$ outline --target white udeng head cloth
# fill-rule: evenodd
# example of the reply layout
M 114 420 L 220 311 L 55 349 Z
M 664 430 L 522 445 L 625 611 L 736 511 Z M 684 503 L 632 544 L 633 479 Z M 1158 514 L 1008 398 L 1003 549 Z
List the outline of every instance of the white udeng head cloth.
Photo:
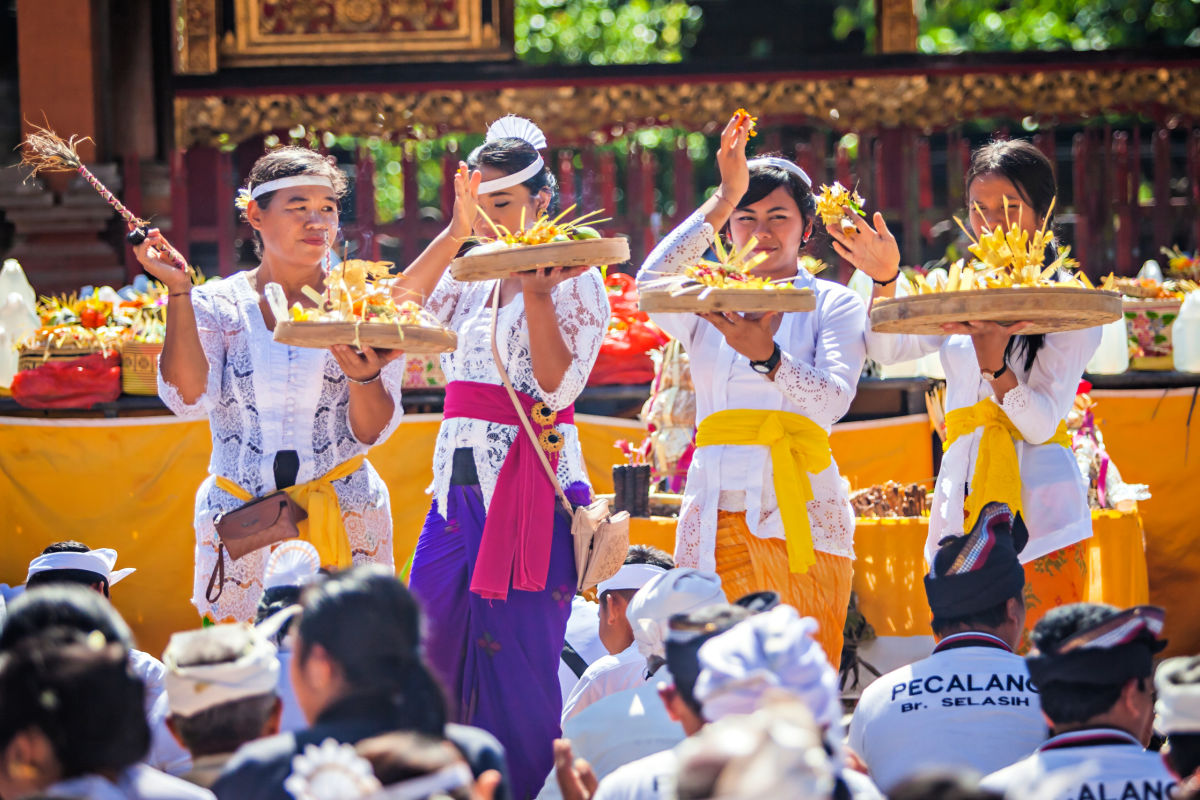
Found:
M 630 602 L 626 613 L 640 654 L 648 660 L 654 656 L 665 657 L 665 645 L 670 617 L 676 614 L 688 613 L 714 604 L 727 602 L 718 574 L 690 568 L 676 568 L 653 578 L 640 589 Z
M 137 568 L 126 568 L 114 570 L 118 555 L 116 550 L 109 548 L 101 548 L 83 552 L 66 552 L 43 554 L 33 559 L 29 565 L 26 582 L 36 574 L 50 571 L 72 569 L 95 573 L 105 578 L 110 587 L 134 572 Z
M 599 583 L 597 587 L 597 593 L 598 597 L 609 591 L 640 589 L 657 576 L 668 571 L 660 566 L 644 563 L 624 564 L 613 577 Z
M 809 175 L 799 166 L 793 162 L 783 158 L 772 156 L 765 156 L 752 159 L 747 162 L 748 168 L 752 169 L 757 166 L 772 167 L 784 170 L 795 175 L 811 190 L 812 186 L 812 181 Z
M 286 188 L 301 186 L 311 186 L 327 188 L 332 192 L 337 192 L 329 178 L 321 175 L 307 174 L 301 174 L 272 180 L 255 186 L 250 193 L 251 199 L 256 200 L 262 195 Z
M 165 684 L 170 713 L 186 717 L 216 706 L 245 698 L 276 692 L 280 668 L 276 647 L 258 630 L 244 623 L 231 623 L 173 634 L 162 657 L 166 670 Z M 179 666 L 178 661 L 181 654 L 193 647 L 204 647 L 204 638 L 217 638 L 231 633 L 244 635 L 244 645 L 234 659 L 218 663 Z
M 485 144 L 505 138 L 515 138 L 527 142 L 537 151 L 545 149 L 548 145 L 547 139 L 539 127 L 530 120 L 514 115 L 506 115 L 489 126 L 485 139 Z M 478 192 L 480 196 L 514 187 L 523 183 L 541 172 L 546 164 L 539 153 L 535 160 L 524 168 L 514 173 L 481 183 Z
M 1164 660 L 1157 668 L 1154 679 L 1158 697 L 1155 706 L 1157 730 L 1169 736 L 1175 734 L 1200 734 L 1200 657 L 1178 657 Z

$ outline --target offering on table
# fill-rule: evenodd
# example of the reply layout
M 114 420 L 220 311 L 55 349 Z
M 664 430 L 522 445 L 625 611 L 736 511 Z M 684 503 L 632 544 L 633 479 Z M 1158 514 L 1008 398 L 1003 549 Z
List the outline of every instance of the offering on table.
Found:
M 1031 236 L 1019 226 L 1019 221 L 986 231 L 968 247 L 974 259 L 967 263 L 960 261 L 953 264 L 944 283 L 927 281 L 921 274 L 912 276 L 919 294 L 875 301 L 870 311 L 871 326 L 878 332 L 939 335 L 944 324 L 972 321 L 991 321 L 1009 325 L 1023 320 L 1033 324 L 1022 332 L 1027 334 L 1046 333 L 1093 327 L 1122 318 L 1121 296 L 1118 292 L 1095 288 L 1064 248 L 1055 260 L 1046 266 L 1046 249 L 1054 238 L 1045 225 Z M 971 233 L 956 219 L 965 232 Z
M 281 286 L 274 283 L 266 285 L 265 294 L 276 320 L 274 340 L 280 343 L 304 347 L 325 348 L 335 344 L 344 344 L 382 349 L 399 349 L 413 353 L 439 353 L 455 350 L 458 337 L 413 301 L 396 304 L 392 292 L 396 279 L 390 275 L 391 263 L 353 259 L 341 263 L 328 272 L 323 294 L 308 286 L 302 291 L 316 306 L 306 307 L 296 303 L 289 309 Z
M 1189 255 L 1181 251 L 1180 247 L 1176 246 L 1171 248 L 1162 248 L 1162 253 L 1168 257 L 1168 272 L 1173 277 L 1193 282 L 1200 281 L 1200 255 L 1194 254 Z
M 777 311 L 810 311 L 815 309 L 815 297 L 811 289 L 793 287 L 793 277 L 773 280 L 753 275 L 752 270 L 767 257 L 764 252 L 751 255 L 758 242 L 753 236 L 740 251 L 728 250 L 719 235 L 713 242 L 717 260 L 703 259 L 680 273 L 665 275 L 644 285 L 639 298 L 639 309 L 648 312 L 727 312 L 750 313 Z
M 451 275 L 457 280 L 471 282 L 506 278 L 520 272 L 553 267 L 604 266 L 627 262 L 630 257 L 628 241 L 622 237 L 604 238 L 592 225 L 605 221 L 593 219 L 598 212 L 592 212 L 568 221 L 563 220 L 575 207 L 571 206 L 552 219 L 547 215 L 542 216 L 526 229 L 523 217 L 520 230 L 514 232 L 493 222 L 480 210 L 481 214 L 494 231 L 496 240 L 479 245 L 453 261 L 450 266 Z
M 850 502 L 856 518 L 912 518 L 929 516 L 930 504 L 928 490 L 920 483 L 899 484 L 890 480 L 883 484 L 858 490 L 850 494 Z
M 865 215 L 864 206 L 865 201 L 857 192 L 849 190 L 838 181 L 831 185 L 822 185 L 816 197 L 816 209 L 825 227 L 829 229 L 835 226 L 845 235 L 855 235 L 858 231 L 850 216 L 844 211 L 848 207 L 861 216 Z

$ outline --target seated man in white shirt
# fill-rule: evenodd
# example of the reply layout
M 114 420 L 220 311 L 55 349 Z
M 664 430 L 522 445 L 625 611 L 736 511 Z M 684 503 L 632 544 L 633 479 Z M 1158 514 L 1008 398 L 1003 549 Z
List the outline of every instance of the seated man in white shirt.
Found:
M 611 654 L 614 646 L 625 643 L 626 631 L 632 642 L 616 654 L 601 658 L 587 669 L 564 706 L 562 720 L 564 727 L 571 718 L 602 698 L 641 685 L 657 671 L 665 656 L 663 648 L 667 621 L 671 615 L 725 600 L 718 575 L 691 569 L 663 570 L 653 564 L 627 564 L 611 579 L 615 582 L 643 583 L 626 603 L 624 625 L 610 618 L 610 603 L 622 601 L 616 597 L 601 605 L 601 637 Z M 609 587 L 604 596 L 616 595 L 618 590 Z M 604 589 L 609 585 L 606 581 L 597 588 Z M 631 573 L 627 579 L 622 573 Z
M 1023 593 L 1026 578 L 1018 556 L 1028 539 L 1024 523 L 1002 503 L 991 503 L 984 507 L 970 535 L 944 538 L 924 582 L 937 644 L 932 656 L 882 676 L 863 691 L 850 726 L 848 746 L 863 760 L 877 786 L 888 792 L 908 777 L 932 770 L 970 770 L 985 776 L 1031 753 L 1048 736 L 1036 688 L 1032 685 L 1024 659 L 1014 653 L 1025 624 Z
M 193 757 L 193 768 L 181 777 L 196 785 L 210 789 L 227 763 L 242 744 L 278 733 L 282 707 L 277 691 L 280 668 L 275 646 L 260 632 L 246 624 L 221 624 L 172 635 L 162 658 L 167 668 L 166 690 L 170 712 L 166 725 Z
M 1158 697 L 1156 704 L 1156 729 L 1168 738 L 1161 752 L 1165 764 L 1180 783 L 1180 795 L 1195 796 L 1200 787 L 1200 656 L 1167 659 L 1159 665 L 1155 674 L 1155 686 Z
M 980 785 L 1012 797 L 1121 799 L 1174 798 L 1178 781 L 1168 772 L 1159 754 L 1144 750 L 1153 730 L 1153 657 L 1167 645 L 1161 637 L 1164 619 L 1162 608 L 1140 605 L 1123 611 L 1105 604 L 1077 603 L 1053 609 L 1035 626 L 1032 636 L 1034 649 L 1027 658 L 1031 677 L 1040 692 L 1042 709 L 1051 724 L 1053 736 L 1028 757 L 986 777 Z

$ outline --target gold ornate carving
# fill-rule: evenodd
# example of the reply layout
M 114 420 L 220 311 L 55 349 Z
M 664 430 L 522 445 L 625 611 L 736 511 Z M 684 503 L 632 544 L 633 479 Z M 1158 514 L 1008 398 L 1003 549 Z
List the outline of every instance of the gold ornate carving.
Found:
M 222 136 L 235 143 L 266 132 L 290 129 L 300 123 L 312 130 L 364 136 L 403 133 L 416 126 L 429 130 L 483 131 L 488 123 L 506 113 L 532 114 L 559 141 L 600 140 L 642 127 L 668 123 L 693 130 L 710 130 L 738 106 L 752 109 L 765 123 L 810 123 L 842 130 L 866 130 L 904 126 L 929 129 L 950 127 L 972 119 L 1000 116 L 1011 118 L 1074 119 L 1109 111 L 1169 112 L 1200 117 L 1200 67 L 1132 67 L 1083 69 L 1061 68 L 1035 72 L 924 74 L 745 81 L 686 82 L 665 78 L 656 83 L 625 83 L 596 86 L 556 85 L 468 90 L 438 89 L 425 92 L 360 92 L 176 97 L 177 144 L 181 147 L 216 144 Z
M 176 72 L 180 74 L 210 74 L 217 71 L 217 0 L 174 0 L 173 7 L 176 36 Z

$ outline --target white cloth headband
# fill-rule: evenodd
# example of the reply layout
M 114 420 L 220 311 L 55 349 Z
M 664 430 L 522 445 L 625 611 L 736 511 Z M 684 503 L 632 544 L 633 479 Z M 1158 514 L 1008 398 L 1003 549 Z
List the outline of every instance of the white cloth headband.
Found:
M 661 567 L 644 563 L 624 564 L 613 577 L 598 584 L 597 593 L 598 597 L 609 591 L 633 589 L 640 589 L 655 577 L 668 571 Z
M 275 692 L 279 681 L 280 667 L 276 647 L 251 626 L 238 624 L 177 633 L 172 636 L 162 659 L 166 669 L 165 685 L 170 713 L 186 717 L 216 706 L 241 699 Z M 177 662 L 179 650 L 186 647 L 190 638 L 212 636 L 209 632 L 221 627 L 238 627 L 247 630 L 249 647 L 234 661 L 180 667 Z
M 435 796 L 444 796 L 460 788 L 472 785 L 475 777 L 465 763 L 457 762 L 432 773 L 390 785 L 368 796 L 365 800 L 422 800 Z
M 1159 665 L 1155 674 L 1155 686 L 1157 690 L 1156 713 L 1156 729 L 1167 735 L 1200 733 L 1200 683 L 1188 682 L 1182 673 L 1195 672 L 1197 664 L 1196 657 L 1176 657 L 1164 661 Z
M 653 578 L 637 592 L 630 602 L 626 613 L 640 654 L 648 660 L 654 656 L 665 657 L 665 644 L 669 631 L 669 620 L 673 615 L 688 613 L 714 604 L 727 602 L 719 575 L 690 568 L 676 568 Z
M 747 162 L 747 166 L 751 169 L 758 166 L 772 167 L 784 170 L 793 174 L 799 178 L 811 191 L 812 185 L 812 181 L 808 174 L 800 167 L 791 161 L 783 158 L 771 156 L 765 156 L 753 159 Z
M 517 186 L 532 178 L 541 172 L 546 163 L 539 154 L 531 164 L 517 172 L 491 180 L 482 182 L 479 187 L 478 192 L 480 196 L 492 193 Z
M 110 587 L 134 572 L 137 568 L 127 568 L 113 571 L 118 555 L 116 550 L 109 548 L 102 548 L 83 552 L 66 552 L 43 554 L 33 559 L 29 565 L 26 582 L 36 574 L 57 570 L 75 569 L 99 574 L 106 579 Z
M 250 193 L 251 199 L 257 200 L 261 195 L 286 188 L 301 186 L 311 186 L 328 188 L 331 192 L 335 192 L 332 182 L 326 176 L 307 174 L 301 174 L 272 180 L 255 186 Z

